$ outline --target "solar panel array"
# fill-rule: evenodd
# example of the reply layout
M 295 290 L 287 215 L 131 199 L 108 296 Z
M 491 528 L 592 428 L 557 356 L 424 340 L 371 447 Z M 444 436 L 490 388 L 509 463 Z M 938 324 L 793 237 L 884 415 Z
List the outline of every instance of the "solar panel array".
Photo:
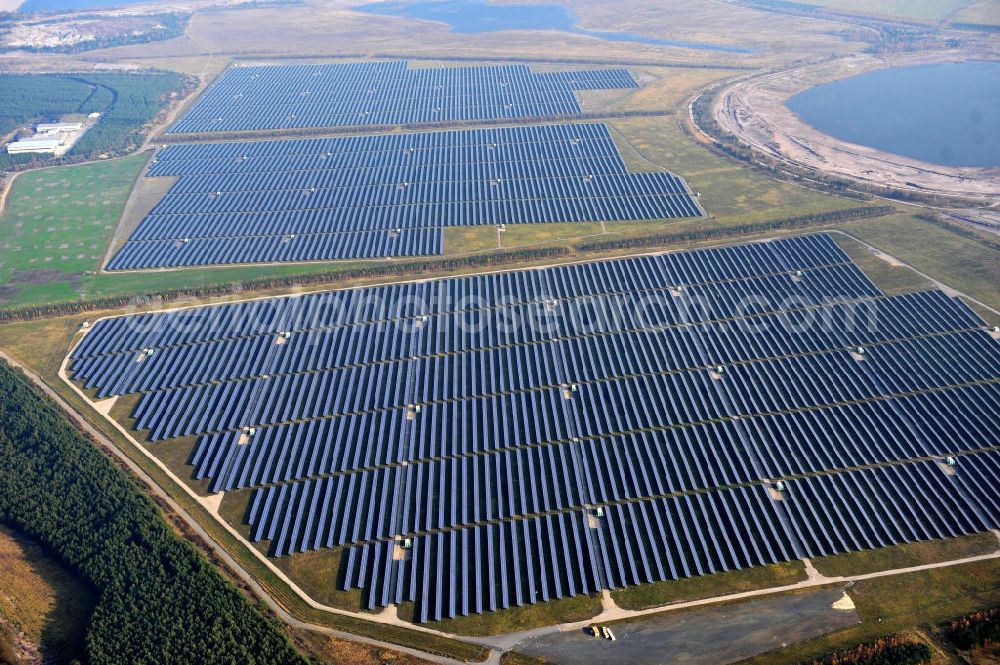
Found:
M 826 234 L 765 242 L 660 255 L 272 299 L 104 320 L 96 323 L 72 354 L 72 376 L 101 396 L 140 393 L 132 417 L 154 442 L 196 436 L 191 464 L 213 491 L 248 491 L 250 535 L 277 556 L 331 547 L 343 547 L 341 578 L 344 588 L 364 588 L 368 608 L 413 600 L 420 621 L 493 610 L 625 586 L 1000 527 L 1000 443 L 994 421 L 1000 409 L 1000 347 L 979 318 L 960 301 L 936 291 L 889 297 L 873 286 Z
M 349 126 L 406 125 L 463 121 L 577 116 L 583 111 L 575 91 L 638 88 L 637 82 L 627 70 L 613 69 L 533 73 L 527 65 L 413 68 L 405 61 L 267 66 L 234 66 L 228 69 L 170 129 L 167 133 L 233 132 Z
M 563 125 L 303 140 L 177 145 L 161 149 L 147 175 L 178 177 L 176 183 L 143 220 L 107 266 L 109 270 L 183 266 L 411 256 L 441 254 L 442 227 L 454 226 L 659 219 L 700 216 L 701 212 L 684 182 L 669 172 L 629 173 L 606 126 L 602 124 Z

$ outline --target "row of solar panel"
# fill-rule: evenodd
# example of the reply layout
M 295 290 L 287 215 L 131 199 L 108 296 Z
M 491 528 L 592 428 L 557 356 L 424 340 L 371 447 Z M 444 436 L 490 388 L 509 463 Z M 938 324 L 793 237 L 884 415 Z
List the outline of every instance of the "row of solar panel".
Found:
M 818 469 L 852 467 L 880 461 L 942 454 L 954 450 L 958 441 L 969 449 L 996 444 L 990 435 L 992 418 L 1000 404 L 1000 384 L 992 383 L 917 395 L 766 416 L 629 435 L 598 438 L 584 444 L 600 451 L 604 445 L 616 450 L 627 444 L 640 459 L 641 476 L 613 476 L 611 484 L 643 481 L 635 496 L 666 494 L 686 488 L 722 486 L 767 477 L 795 475 Z M 486 409 L 508 409 L 508 413 L 480 419 L 478 408 L 462 412 L 450 405 L 428 405 L 413 433 L 403 432 L 407 422 L 401 410 L 263 428 L 242 444 L 242 432 L 200 436 L 192 459 L 197 479 L 212 478 L 211 491 L 226 491 L 401 463 L 460 456 L 568 441 L 568 427 L 557 427 L 545 433 L 555 437 L 546 443 L 516 430 L 517 404 L 501 397 L 482 403 Z M 550 393 L 527 393 L 521 395 L 532 408 L 550 396 L 555 411 L 557 395 Z M 602 490 L 594 499 L 604 501 L 622 492 Z M 749 460 L 758 458 L 758 469 Z
M 583 312 L 569 305 L 551 309 L 538 303 L 495 309 L 439 315 L 418 319 L 237 338 L 197 344 L 89 356 L 74 360 L 70 370 L 89 388 L 97 388 L 99 397 L 246 377 L 298 373 L 421 358 L 445 363 L 456 352 L 455 363 L 477 363 L 469 352 L 523 353 L 523 344 L 542 344 L 541 353 L 562 362 L 565 381 L 580 381 L 601 376 L 600 372 L 615 367 L 620 375 L 704 366 L 756 357 L 852 346 L 859 343 L 976 327 L 981 322 L 966 308 L 937 292 L 836 306 L 829 303 L 849 298 L 865 286 L 844 278 L 842 267 L 810 271 L 805 279 L 748 280 L 730 283 L 718 293 L 738 296 L 716 299 L 707 287 L 690 287 L 682 298 L 623 295 L 611 304 L 620 315 L 602 318 L 590 317 L 590 301 Z M 789 305 L 802 309 L 797 320 L 788 311 L 765 317 L 758 312 L 776 312 Z M 837 334 L 832 331 L 838 323 L 864 329 Z M 744 291 L 755 300 L 751 309 L 738 298 Z M 632 350 L 627 356 L 619 356 L 619 342 Z M 722 325 L 690 325 L 721 320 Z
M 171 240 L 127 241 L 106 266 L 107 270 L 127 270 L 208 265 L 229 265 L 253 263 L 287 262 L 421 256 L 441 253 L 442 233 L 440 229 L 416 228 L 389 234 L 385 232 L 345 232 L 288 236 L 244 236 Z
M 322 170 L 266 172 L 213 175 L 189 175 L 179 180 L 171 190 L 171 195 L 233 192 L 270 191 L 274 192 L 293 191 L 303 192 L 315 189 L 325 189 L 379 185 L 386 183 L 406 183 L 498 181 L 545 178 L 577 178 L 589 175 L 624 174 L 627 169 L 615 158 L 588 158 L 573 159 L 439 164 L 427 165 L 405 165 L 374 167 L 357 167 Z
M 386 124 L 398 123 L 397 119 L 418 118 L 430 111 L 447 119 L 464 120 L 466 116 L 480 118 L 491 109 L 512 109 L 521 105 L 536 110 L 539 117 L 573 115 L 580 113 L 581 109 L 575 90 L 559 83 L 548 83 L 536 80 L 514 88 L 492 86 L 486 84 L 464 87 L 439 87 L 401 96 L 398 90 L 369 88 L 322 90 L 310 88 L 276 94 L 249 89 L 234 93 L 229 99 L 237 116 L 246 119 L 258 112 L 268 118 L 287 116 L 296 120 L 325 123 L 336 119 L 372 116 L 386 119 Z M 228 117 L 230 109 L 227 104 L 219 104 L 211 110 L 218 114 L 209 121 L 217 123 Z M 204 121 L 209 110 L 205 108 L 199 117 Z M 341 121 L 336 124 L 362 124 Z M 321 123 L 314 126 L 335 126 Z
M 242 184 L 252 191 L 263 178 L 357 178 L 409 170 L 409 178 L 386 179 L 381 182 L 408 182 L 459 179 L 451 170 L 471 173 L 476 178 L 479 170 L 497 170 L 497 178 L 506 172 L 513 178 L 519 171 L 537 173 L 588 165 L 591 173 L 623 173 L 627 170 L 613 142 L 586 141 L 576 145 L 550 142 L 493 148 L 488 147 L 444 148 L 411 152 L 404 150 L 389 152 L 381 151 L 346 153 L 298 154 L 271 156 L 158 161 L 152 164 L 147 174 L 152 177 L 165 176 L 188 176 L 195 183 L 211 182 L 204 191 L 213 192 L 222 189 L 234 189 L 236 184 Z M 538 153 L 529 159 L 526 153 Z M 230 176 L 212 178 L 208 176 Z
M 826 233 L 791 237 L 764 242 L 565 265 L 539 269 L 500 272 L 307 294 L 112 318 L 98 321 L 71 354 L 73 358 L 228 338 L 381 321 L 534 302 L 551 302 L 678 289 L 750 278 L 761 275 L 792 275 L 797 271 L 844 264 L 856 290 L 840 292 L 853 297 L 876 296 L 879 292 Z
M 97 388 L 98 397 L 248 377 L 313 371 L 528 344 L 544 344 L 564 362 L 568 381 L 582 381 L 605 375 L 620 375 L 733 362 L 742 359 L 856 346 L 883 340 L 978 327 L 981 323 L 969 310 L 937 290 L 896 297 L 814 306 L 820 299 L 805 289 L 789 289 L 790 293 L 767 293 L 767 303 L 790 302 L 793 295 L 800 309 L 764 315 L 704 306 L 685 319 L 673 298 L 664 302 L 677 308 L 669 314 L 645 311 L 641 317 L 619 316 L 599 321 L 583 320 L 564 306 L 551 312 L 538 303 L 476 312 L 439 315 L 418 321 L 409 320 L 313 330 L 295 334 L 259 335 L 170 347 L 154 354 L 126 352 L 76 359 L 69 369 L 88 389 Z M 825 271 L 811 271 L 806 282 L 788 282 L 795 287 L 820 281 Z M 714 321 L 727 320 L 721 324 L 699 323 L 707 315 Z M 744 317 L 732 321 L 732 313 Z
M 109 270 L 202 265 L 409 256 L 440 252 L 443 238 L 399 233 L 403 230 L 453 226 L 669 219 L 703 214 L 683 181 L 669 173 L 628 173 L 605 126 L 595 125 L 566 130 L 457 132 L 458 136 L 423 141 L 421 150 L 399 149 L 399 142 L 372 136 L 368 151 L 360 140 L 341 144 L 351 152 L 277 156 L 262 154 L 199 158 L 233 149 L 166 151 L 152 168 L 149 174 L 180 176 L 107 265 Z M 407 178 L 398 167 L 409 162 L 437 163 L 438 169 L 407 168 L 416 179 L 388 180 L 388 176 Z M 390 237 L 372 235 L 332 238 L 320 234 L 390 230 Z M 484 179 L 478 169 L 464 166 L 503 159 L 491 168 L 498 174 Z M 300 149 L 317 150 L 317 141 L 300 141 Z M 139 245 L 138 241 L 171 241 Z M 376 149 L 395 145 L 392 151 Z M 566 139 L 566 135 L 590 137 Z M 443 142 L 452 147 L 433 147 Z
M 403 124 L 461 120 L 578 115 L 582 109 L 574 91 L 639 87 L 627 70 L 597 70 L 566 73 L 532 73 L 527 67 L 511 66 L 411 70 L 393 65 L 374 69 L 337 64 L 308 66 L 242 67 L 228 69 L 170 129 L 169 133 L 252 130 L 376 124 Z
M 589 436 L 698 422 L 720 417 L 774 412 L 872 398 L 881 394 L 923 390 L 930 387 L 988 380 L 1000 374 L 1000 351 L 985 332 L 950 334 L 873 346 L 861 363 L 845 351 L 835 350 L 802 357 L 777 358 L 732 365 L 726 369 L 725 380 L 718 380 L 703 369 L 634 377 L 603 377 L 573 391 L 578 436 Z M 150 438 L 156 440 L 308 419 L 366 412 L 448 400 L 467 400 L 517 391 L 567 389 L 554 362 L 539 363 L 538 356 L 523 356 L 516 363 L 510 354 L 495 354 L 481 366 L 494 372 L 472 385 L 471 364 L 429 359 L 233 381 L 144 393 L 133 414 L 136 429 L 151 429 Z M 917 357 L 925 364 L 913 375 L 886 377 Z
M 525 64 L 507 65 L 501 64 L 435 68 L 421 67 L 411 69 L 406 61 L 388 61 L 386 62 L 297 65 L 235 66 L 229 69 L 213 86 L 234 94 L 243 91 L 262 91 L 278 94 L 292 94 L 306 84 L 315 90 L 396 89 L 409 89 L 415 94 L 438 85 L 459 89 L 486 84 L 495 87 L 524 86 L 556 83 L 560 85 L 608 87 L 610 79 L 618 78 L 624 85 L 635 86 L 634 80 L 626 70 L 618 69 L 556 71 L 535 73 Z M 375 67 L 358 67 L 359 64 L 375 64 Z
M 543 199 L 544 203 L 567 199 L 615 199 L 621 197 L 650 197 L 668 194 L 687 194 L 687 189 L 679 178 L 667 173 L 638 173 L 634 174 L 608 174 L 592 176 L 558 176 L 554 174 L 538 178 L 490 180 L 420 182 L 285 190 L 263 190 L 202 193 L 167 193 L 152 210 L 153 215 L 189 215 L 226 212 L 292 211 L 302 209 L 332 209 L 338 212 L 352 208 L 433 205 L 435 210 L 443 208 L 445 203 L 460 209 L 466 204 L 484 202 L 496 205 L 498 213 L 535 199 Z M 431 226 L 459 225 L 463 224 L 428 221 Z M 259 230 L 273 233 L 277 231 L 267 228 Z M 156 237 L 147 231 L 143 237 Z
M 255 108 L 267 113 L 273 113 L 288 108 L 303 116 L 328 114 L 335 115 L 360 109 L 376 109 L 377 113 L 389 110 L 412 110 L 430 107 L 458 109 L 516 103 L 527 104 L 548 104 L 558 106 L 575 106 L 578 102 L 573 88 L 556 81 L 536 78 L 519 83 L 516 87 L 491 85 L 481 80 L 472 85 L 440 85 L 417 91 L 387 87 L 353 88 L 335 88 L 308 85 L 298 90 L 284 90 L 276 94 L 254 88 L 252 83 L 229 98 L 243 116 Z M 220 105 L 219 110 L 224 114 L 225 108 Z
M 293 106 L 276 107 L 272 105 L 240 110 L 247 115 L 241 117 L 185 118 L 173 125 L 169 132 L 250 132 L 280 129 L 308 129 L 317 127 L 410 125 L 448 123 L 468 120 L 495 121 L 528 118 L 572 117 L 580 114 L 579 104 L 566 103 L 562 104 L 540 102 L 515 104 L 498 101 L 496 106 L 475 106 L 448 108 L 428 104 L 428 108 L 420 109 L 391 108 L 380 111 L 372 111 L 359 104 L 355 111 L 337 114 L 323 112 L 327 105 L 303 109 Z M 264 108 L 278 115 L 260 114 Z M 226 109 L 230 116 L 236 115 L 232 109 Z
M 410 205 L 390 207 L 365 207 L 333 211 L 325 210 L 324 231 L 304 233 L 291 232 L 300 227 L 297 212 L 200 214 L 183 216 L 182 229 L 204 234 L 209 237 L 179 237 L 157 240 L 129 239 L 105 267 L 110 270 L 326 260 L 407 257 L 442 253 L 444 227 L 439 225 L 443 219 L 451 226 L 492 225 L 503 219 L 508 223 L 529 224 L 631 220 L 655 220 L 700 215 L 700 210 L 689 195 L 666 194 L 657 196 L 624 196 L 609 198 L 545 199 Z M 149 216 L 143 223 L 143 235 L 154 236 L 178 232 L 175 217 Z M 158 228 L 164 219 L 169 220 L 166 232 Z
M 275 555 L 307 549 L 306 542 L 284 541 L 273 536 L 283 524 L 293 525 L 310 515 L 314 499 L 327 513 L 313 524 L 324 531 L 324 547 L 407 535 L 529 515 L 755 482 L 765 477 L 752 463 L 759 452 L 742 444 L 744 422 L 729 422 L 577 442 L 570 442 L 368 470 L 267 488 L 256 492 L 249 518 L 254 540 L 275 539 Z M 829 408 L 832 417 L 820 420 L 815 412 L 801 412 L 785 418 L 805 429 L 821 423 L 832 428 L 825 433 L 830 441 L 844 441 L 848 436 L 863 435 L 846 449 L 840 445 L 806 460 L 802 474 L 955 452 L 952 445 L 936 451 L 915 440 L 906 425 L 907 415 L 896 416 L 897 404 L 868 403 L 849 411 Z M 973 430 L 979 437 L 988 436 L 991 428 L 986 420 L 969 421 L 969 425 L 987 427 Z M 1000 387 L 992 384 L 990 406 L 1000 399 Z M 815 439 L 807 435 L 795 443 L 810 447 Z M 393 502 L 402 505 L 393 521 Z M 861 424 L 849 420 L 861 415 Z
M 529 604 L 640 583 L 681 578 L 800 558 L 975 532 L 998 526 L 1000 459 L 995 452 L 963 459 L 974 472 L 950 479 L 932 463 L 921 462 L 788 481 L 787 499 L 773 502 L 762 487 L 734 489 L 610 506 L 601 519 L 589 511 L 578 511 L 430 534 L 414 538 L 410 549 L 398 557 L 399 543 L 383 542 L 346 549 L 344 556 L 344 588 L 365 588 L 368 608 L 406 601 L 416 602 L 416 620 L 426 621 Z M 993 513 L 982 509 L 983 500 L 993 503 Z
M 258 69 L 250 75 L 234 76 L 235 71 L 227 72 L 211 91 L 214 98 L 222 100 L 231 99 L 246 105 L 258 104 L 270 98 L 282 100 L 310 97 L 333 101 L 371 99 L 379 101 L 391 99 L 416 99 L 432 96 L 447 96 L 462 98 L 472 95 L 506 93 L 526 96 L 544 93 L 557 95 L 576 90 L 625 89 L 638 86 L 627 70 L 593 70 L 533 73 L 526 66 L 519 70 L 487 67 L 413 70 L 397 77 L 332 79 L 314 70 L 301 77 L 286 67 L 280 73 L 288 76 L 277 78 L 273 67 Z
M 368 102 L 380 106 L 392 102 L 401 102 L 413 106 L 425 100 L 439 101 L 454 106 L 478 105 L 483 100 L 500 99 L 525 103 L 548 100 L 561 102 L 575 102 L 574 91 L 585 89 L 583 80 L 574 85 L 567 81 L 540 76 L 534 76 L 517 81 L 513 86 L 509 80 L 505 84 L 484 79 L 457 80 L 427 85 L 417 90 L 412 82 L 399 86 L 379 84 L 372 86 L 333 86 L 322 83 L 315 85 L 315 81 L 304 81 L 298 90 L 286 86 L 276 89 L 257 88 L 255 82 L 248 82 L 238 86 L 230 86 L 230 99 L 238 105 L 240 111 L 254 107 L 267 107 L 269 101 L 287 105 L 305 102 L 311 105 L 327 104 L 335 107 L 342 104 Z M 600 81 L 597 89 L 608 89 L 608 82 Z
M 368 232 L 373 236 L 409 230 L 435 230 L 440 234 L 443 228 L 460 226 L 670 219 L 700 215 L 700 210 L 688 194 L 635 195 L 624 193 L 605 197 L 509 199 L 501 200 L 368 206 L 252 212 L 201 213 L 178 215 L 152 215 L 145 217 L 131 242 L 230 237 L 277 236 L 294 233 L 304 238 L 331 233 Z M 295 199 L 303 195 L 272 196 L 262 193 L 258 195 L 265 206 L 282 198 Z M 238 256 L 229 262 L 242 262 Z
M 558 150 L 560 146 L 545 146 L 546 142 L 560 144 L 564 151 L 575 148 L 576 152 L 556 153 L 590 156 L 617 154 L 607 126 L 602 123 L 569 123 L 556 125 L 537 125 L 497 128 L 469 129 L 413 133 L 401 133 L 302 139 L 266 140 L 247 142 L 172 144 L 156 152 L 154 169 L 168 166 L 170 162 L 181 162 L 187 173 L 193 173 L 196 166 L 190 162 L 205 161 L 218 165 L 222 172 L 229 172 L 237 164 L 251 161 L 265 171 L 274 159 L 290 156 L 345 157 L 353 153 L 392 153 L 417 159 L 430 159 L 432 164 L 448 161 L 487 161 L 491 156 L 515 154 L 521 149 L 517 144 L 527 143 L 537 145 L 539 150 Z M 460 159 L 443 160 L 446 154 Z

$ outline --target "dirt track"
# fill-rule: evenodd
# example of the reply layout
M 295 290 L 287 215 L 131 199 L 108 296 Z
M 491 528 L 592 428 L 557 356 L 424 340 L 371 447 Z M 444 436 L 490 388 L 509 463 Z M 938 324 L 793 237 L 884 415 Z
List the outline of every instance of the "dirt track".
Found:
M 823 133 L 806 124 L 784 105 L 788 98 L 820 83 L 844 78 L 880 68 L 959 59 L 954 53 L 887 58 L 870 55 L 859 55 L 741 80 L 722 90 L 715 103 L 712 113 L 723 129 L 732 133 L 757 150 L 798 166 L 898 189 L 933 194 L 995 200 L 1000 192 L 1000 168 L 968 168 L 939 166 L 839 140 Z

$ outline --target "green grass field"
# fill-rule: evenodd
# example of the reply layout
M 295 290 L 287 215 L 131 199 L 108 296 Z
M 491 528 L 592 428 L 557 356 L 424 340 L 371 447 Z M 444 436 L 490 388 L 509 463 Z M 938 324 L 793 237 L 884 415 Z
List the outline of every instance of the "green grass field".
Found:
M 812 563 L 821 574 L 832 577 L 862 574 L 878 571 L 922 565 L 943 561 L 960 559 L 995 552 L 1000 548 L 1000 542 L 993 533 L 987 532 L 961 537 L 917 542 L 814 559 Z
M 741 570 L 696 577 L 639 585 L 612 592 L 615 602 L 622 608 L 635 610 L 671 603 L 694 600 L 722 595 L 793 584 L 806 579 L 805 566 L 799 561 L 763 566 L 757 566 Z
M 977 299 L 996 309 L 1000 308 L 1000 251 L 985 244 L 919 219 L 906 212 L 881 218 L 839 224 L 838 228 L 910 265 L 917 270 Z
M 98 269 L 108 240 L 121 214 L 133 182 L 145 162 L 146 155 L 135 155 L 123 159 L 77 166 L 60 167 L 22 173 L 14 181 L 4 210 L 0 216 L 0 306 L 28 305 L 75 299 L 86 290 L 85 273 Z

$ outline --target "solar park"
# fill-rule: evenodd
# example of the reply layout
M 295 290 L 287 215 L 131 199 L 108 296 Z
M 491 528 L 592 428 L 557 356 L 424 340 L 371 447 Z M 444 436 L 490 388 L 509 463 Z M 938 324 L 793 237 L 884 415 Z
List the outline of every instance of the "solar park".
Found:
M 405 61 L 265 66 L 234 66 L 229 68 L 170 129 L 170 133 L 236 132 L 327 127 L 423 124 L 473 120 L 486 121 L 548 117 L 569 117 L 581 115 L 583 109 L 575 91 L 627 89 L 640 87 L 631 74 L 623 69 L 534 72 L 526 65 L 413 68 Z
M 629 173 L 605 124 L 567 124 L 541 126 L 297 140 L 171 145 L 158 152 L 147 176 L 178 178 L 107 265 L 108 271 L 205 265 L 396 257 L 441 254 L 443 227 L 457 226 L 670 219 L 703 215 L 687 185 L 671 172 Z
M 258 300 L 104 319 L 94 324 L 71 353 L 71 377 L 98 397 L 137 396 L 130 423 L 155 451 L 194 437 L 192 472 L 215 492 L 246 492 L 250 537 L 275 557 L 342 547 L 339 587 L 360 590 L 369 609 L 413 600 L 418 622 L 469 615 L 627 586 L 1000 528 L 1000 460 L 995 415 L 1000 409 L 1000 346 L 966 304 L 935 290 L 889 297 L 872 284 L 828 235 L 818 234 L 689 251 Z

